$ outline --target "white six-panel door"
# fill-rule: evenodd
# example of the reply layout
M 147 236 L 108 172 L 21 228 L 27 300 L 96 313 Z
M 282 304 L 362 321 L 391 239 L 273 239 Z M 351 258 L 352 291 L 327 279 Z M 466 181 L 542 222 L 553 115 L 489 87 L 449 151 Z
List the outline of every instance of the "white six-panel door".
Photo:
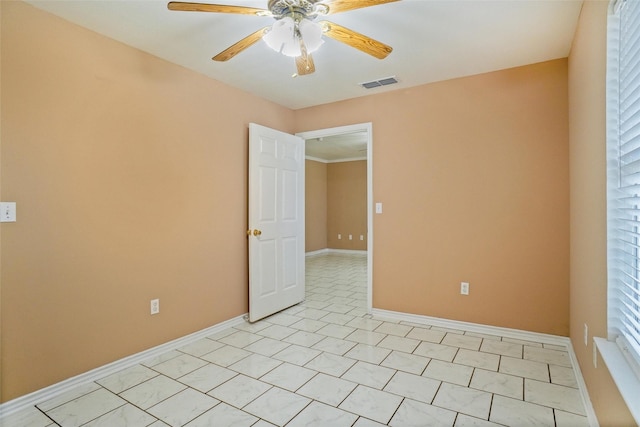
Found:
M 303 301 L 305 292 L 304 164 L 304 140 L 298 137 L 251 123 L 250 127 L 249 144 L 249 225 L 248 229 L 249 249 L 249 320 L 253 322 Z

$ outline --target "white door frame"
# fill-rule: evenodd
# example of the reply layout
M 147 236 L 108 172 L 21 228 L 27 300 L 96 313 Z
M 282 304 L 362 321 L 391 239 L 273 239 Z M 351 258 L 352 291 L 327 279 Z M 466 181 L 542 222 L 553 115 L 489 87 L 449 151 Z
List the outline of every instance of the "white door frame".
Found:
M 373 211 L 374 213 L 373 189 L 372 130 L 372 123 L 364 123 L 331 128 L 295 133 L 305 140 L 317 138 L 357 132 L 366 132 L 367 136 L 367 312 L 371 315 L 372 309 L 372 293 L 373 271 Z

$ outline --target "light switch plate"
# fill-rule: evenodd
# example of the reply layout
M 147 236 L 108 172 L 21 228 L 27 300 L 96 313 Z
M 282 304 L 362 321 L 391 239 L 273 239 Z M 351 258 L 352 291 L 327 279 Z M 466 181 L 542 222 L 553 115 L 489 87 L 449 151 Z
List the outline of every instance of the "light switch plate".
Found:
M 16 222 L 16 202 L 0 202 L 0 222 Z

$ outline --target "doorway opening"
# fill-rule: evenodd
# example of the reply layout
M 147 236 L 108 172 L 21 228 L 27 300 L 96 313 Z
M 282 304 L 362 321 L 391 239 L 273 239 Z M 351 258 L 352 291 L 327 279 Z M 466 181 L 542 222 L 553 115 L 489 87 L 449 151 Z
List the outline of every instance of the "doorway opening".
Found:
M 372 123 L 359 124 L 298 133 L 297 135 L 305 140 L 306 165 L 325 164 L 327 170 L 333 170 L 338 174 L 358 176 L 358 170 L 366 171 L 366 191 L 362 195 L 360 190 L 346 190 L 334 197 L 334 204 L 349 211 L 341 213 L 327 212 L 325 225 L 314 223 L 315 218 L 308 214 L 306 220 L 307 236 L 313 236 L 313 242 L 308 242 L 307 253 L 345 253 L 362 254 L 366 251 L 366 287 L 366 313 L 371 313 L 372 303 L 373 229 L 372 144 Z M 311 195 L 305 193 L 305 199 L 310 201 Z M 327 184 L 327 191 L 330 191 L 331 185 Z M 350 201 L 354 202 L 354 206 L 349 206 Z M 322 233 L 326 234 L 323 240 Z M 330 200 L 331 194 L 326 198 Z

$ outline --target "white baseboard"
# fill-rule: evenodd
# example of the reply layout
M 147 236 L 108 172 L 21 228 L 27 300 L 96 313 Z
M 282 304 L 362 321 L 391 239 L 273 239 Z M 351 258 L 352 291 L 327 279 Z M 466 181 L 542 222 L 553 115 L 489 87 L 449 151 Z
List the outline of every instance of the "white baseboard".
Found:
M 555 345 L 566 346 L 571 344 L 570 338 L 562 336 L 532 332 L 521 330 L 499 327 L 446 319 L 426 316 L 385 310 L 373 308 L 372 315 L 391 319 L 447 328 L 460 330 L 484 334 L 495 335 L 509 338 Z
M 244 323 L 247 313 L 188 335 L 119 360 L 10 401 L 0 405 L 0 420 L 18 412 L 62 394 L 74 388 L 102 378 L 164 353 L 189 344 L 233 326 Z M 566 337 L 472 323 L 378 309 L 373 308 L 371 315 L 401 321 L 499 336 L 522 340 L 562 346 L 567 348 L 576 377 L 587 415 L 590 427 L 598 427 L 598 422 L 570 339 Z M 342 250 L 323 249 L 321 253 L 325 253 Z M 320 255 L 315 253 L 307 253 L 307 256 Z M 350 253 L 362 251 L 346 251 Z
M 18 412 L 62 394 L 74 388 L 105 377 L 167 352 L 179 348 L 226 329 L 245 322 L 245 314 L 223 322 L 152 348 L 121 359 L 73 377 L 39 390 L 4 403 L 0 405 L 0 420 Z
M 329 253 L 346 254 L 358 254 L 365 255 L 367 254 L 367 250 L 357 250 L 339 249 L 328 249 Z
M 432 317 L 378 309 L 373 308 L 371 314 L 373 316 L 414 323 L 466 331 L 484 334 L 493 335 L 526 341 L 538 342 L 539 343 L 563 346 L 567 348 L 573 369 L 576 374 L 576 378 L 587 416 L 590 427 L 598 427 L 599 425 L 594 409 L 589 397 L 587 388 L 576 357 L 571 340 L 567 337 L 493 326 L 465 322 Z
M 324 248 L 326 249 L 315 250 L 317 251 L 306 252 L 305 256 L 309 257 L 312 256 L 323 255 L 332 253 L 345 254 L 367 254 L 367 250 L 356 250 L 340 249 L 336 249 Z
M 322 249 L 314 251 L 306 252 L 305 255 L 307 257 L 322 255 L 328 254 L 329 253 L 329 249 L 325 248 L 326 249 Z

